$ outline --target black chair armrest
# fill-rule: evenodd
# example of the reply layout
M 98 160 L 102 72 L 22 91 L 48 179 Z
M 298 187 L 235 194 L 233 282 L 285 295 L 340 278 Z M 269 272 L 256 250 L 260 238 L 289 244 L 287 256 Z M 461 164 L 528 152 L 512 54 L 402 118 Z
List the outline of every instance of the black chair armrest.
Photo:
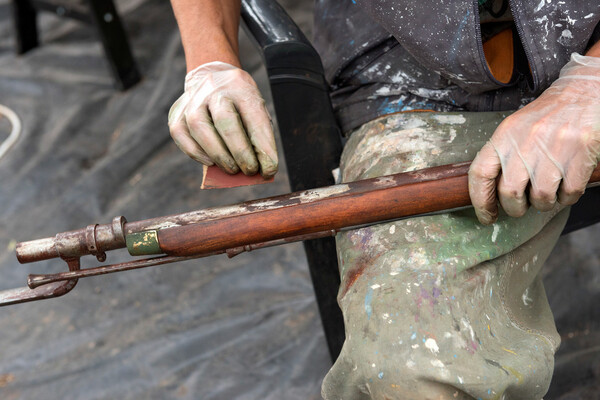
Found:
M 282 7 L 275 0 L 242 0 L 242 19 L 246 30 L 250 37 L 254 39 L 255 43 L 262 52 L 269 76 L 278 71 L 279 79 L 286 77 L 303 80 L 328 92 L 328 86 L 323 76 L 323 70 L 320 57 L 304 34 Z M 278 69 L 286 70 L 285 72 Z
M 566 225 L 562 233 L 563 235 L 594 224 L 600 222 L 600 187 L 594 187 L 592 188 L 588 188 L 585 193 L 576 204 L 572 206 L 570 215 Z
M 255 42 L 263 56 L 269 80 L 286 162 L 291 189 L 295 191 L 330 185 L 334 183 L 331 171 L 338 167 L 342 148 L 340 131 L 334 116 L 329 95 L 329 88 L 324 75 L 320 57 L 303 33 L 277 2 L 273 0 L 242 0 L 242 19 L 249 35 Z M 340 282 L 334 238 L 304 241 L 311 276 L 331 357 L 335 360 L 340 352 L 344 339 L 344 329 L 342 315 L 336 301 L 336 297 Z
M 325 79 L 320 57 L 300 29 L 275 0 L 242 0 L 242 19 L 249 34 L 262 53 L 269 78 L 278 123 L 283 142 L 283 147 L 291 185 L 293 191 L 301 190 L 333 184 L 331 171 L 338 166 L 342 148 L 340 131 L 334 116 L 329 95 L 329 88 Z

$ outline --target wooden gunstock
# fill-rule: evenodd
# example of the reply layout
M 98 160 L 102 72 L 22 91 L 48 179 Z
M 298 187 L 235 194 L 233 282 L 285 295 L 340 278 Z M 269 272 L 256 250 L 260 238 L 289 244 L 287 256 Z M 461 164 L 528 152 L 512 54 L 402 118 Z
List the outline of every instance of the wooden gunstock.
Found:
M 468 191 L 467 174 L 470 163 L 462 163 L 338 185 L 272 198 L 262 206 L 248 203 L 247 212 L 228 217 L 199 222 L 194 224 L 158 230 L 158 240 L 162 251 L 167 254 L 180 256 L 207 253 L 257 243 L 362 225 L 414 215 L 468 206 L 470 202 Z

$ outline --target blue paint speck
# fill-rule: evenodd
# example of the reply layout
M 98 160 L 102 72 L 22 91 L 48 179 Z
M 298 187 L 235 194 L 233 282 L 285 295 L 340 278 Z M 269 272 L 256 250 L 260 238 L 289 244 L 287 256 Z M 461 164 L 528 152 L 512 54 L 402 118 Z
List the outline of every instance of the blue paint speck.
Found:
M 373 293 L 373 289 L 371 288 L 369 288 L 366 294 L 365 299 L 364 306 L 365 304 L 365 310 L 369 320 L 372 314 L 372 308 L 371 304 Z
M 381 379 L 383 378 L 384 374 L 385 373 L 381 372 L 378 374 L 378 378 Z

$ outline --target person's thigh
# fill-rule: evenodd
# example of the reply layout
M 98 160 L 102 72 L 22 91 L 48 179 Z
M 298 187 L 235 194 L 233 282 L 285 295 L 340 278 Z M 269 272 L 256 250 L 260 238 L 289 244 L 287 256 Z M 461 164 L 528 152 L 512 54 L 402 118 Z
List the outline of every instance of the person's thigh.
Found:
M 558 208 L 544 214 L 531 209 L 524 217 L 517 219 L 502 215 L 493 226 L 480 225 L 471 210 L 421 217 L 381 224 L 337 235 L 338 255 L 342 280 L 338 300 L 344 315 L 346 340 L 340 356 L 323 382 L 323 397 L 328 400 L 381 399 L 540 399 L 546 392 L 552 375 L 553 355 L 560 341 L 538 272 L 559 236 L 569 212 Z M 345 148 L 341 165 L 342 178 L 345 182 L 473 159 L 505 115 L 500 113 L 465 113 L 461 114 L 414 113 L 392 115 L 368 123 L 353 133 Z

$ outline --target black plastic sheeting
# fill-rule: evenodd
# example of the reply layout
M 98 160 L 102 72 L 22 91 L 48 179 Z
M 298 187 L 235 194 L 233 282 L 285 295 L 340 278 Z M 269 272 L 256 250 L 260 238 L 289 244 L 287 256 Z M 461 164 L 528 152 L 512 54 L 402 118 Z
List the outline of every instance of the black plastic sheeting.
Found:
M 74 291 L 61 298 L 0 309 L 0 399 L 316 399 L 330 362 L 302 248 L 298 243 L 236 256 L 230 260 L 224 256 L 81 280 Z M 15 243 L 111 220 L 114 216 L 125 215 L 130 221 L 258 198 L 290 191 L 283 169 L 273 184 L 220 191 L 200 191 L 201 167 L 178 151 L 168 136 L 166 115 L 170 106 L 182 91 L 185 66 L 179 37 L 169 3 L 157 0 L 125 0 L 116 2 L 145 80 L 127 92 L 116 92 L 93 27 L 43 13 L 41 20 L 42 46 L 23 56 L 15 57 L 9 0 L 0 0 L 0 103 L 13 108 L 23 120 L 23 134 L 16 146 L 0 162 L 0 290 L 25 285 L 27 273 L 66 270 L 59 260 L 20 267 L 13 254 Z M 594 399 L 600 392 L 600 225 L 563 237 L 545 271 L 547 291 L 563 337 L 554 382 L 547 399 Z M 268 97 L 266 78 L 258 57 L 247 38 L 242 37 L 241 54 L 244 66 L 251 71 Z M 304 28 L 310 30 L 310 0 L 282 2 Z M 125 261 L 125 253 L 109 254 L 109 262 Z M 96 265 L 88 256 L 83 265 Z

